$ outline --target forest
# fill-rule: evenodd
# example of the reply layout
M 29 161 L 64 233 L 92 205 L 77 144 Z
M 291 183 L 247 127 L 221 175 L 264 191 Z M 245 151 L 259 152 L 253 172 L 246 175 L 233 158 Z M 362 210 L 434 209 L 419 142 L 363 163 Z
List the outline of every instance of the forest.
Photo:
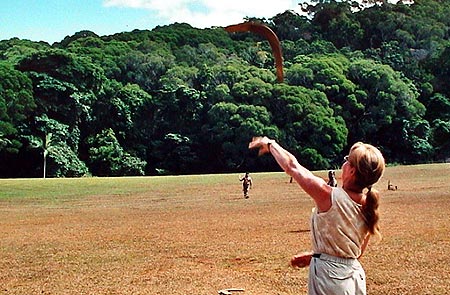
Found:
M 259 157 L 247 148 L 252 136 L 265 135 L 274 138 L 289 150 L 309 169 L 332 169 L 340 167 L 343 157 L 354 142 L 363 141 L 380 147 L 389 165 L 440 162 L 450 159 L 450 17 L 450 0 L 416 0 L 412 3 L 376 1 L 375 5 L 366 5 L 352 1 L 317 0 L 303 7 L 305 14 L 286 11 L 267 19 L 247 18 L 243 20 L 266 24 L 277 34 L 283 51 L 284 81 L 280 83 L 276 79 L 273 53 L 267 40 L 250 32 L 230 33 L 219 27 L 198 29 L 184 23 L 177 23 L 148 30 L 135 30 L 102 37 L 89 30 L 77 32 L 53 44 L 14 38 L 0 41 L 0 178 L 163 175 L 170 174 L 229 173 L 248 171 L 278 171 L 276 164 L 270 157 Z

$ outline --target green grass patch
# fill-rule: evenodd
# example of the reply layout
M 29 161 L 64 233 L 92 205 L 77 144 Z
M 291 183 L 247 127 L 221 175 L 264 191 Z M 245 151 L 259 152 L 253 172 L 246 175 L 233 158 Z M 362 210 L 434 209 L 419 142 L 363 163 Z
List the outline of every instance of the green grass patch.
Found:
M 87 178 L 58 178 L 36 179 L 0 179 L 0 200 L 9 201 L 32 201 L 32 200 L 44 202 L 48 201 L 53 202 L 71 199 L 72 200 L 80 199 L 88 196 L 117 195 L 117 196 L 147 192 L 148 193 L 164 190 L 179 189 L 196 186 L 204 186 L 205 188 L 219 184 L 234 184 L 238 183 L 238 174 L 212 174 L 208 175 L 159 176 L 149 177 L 107 177 L 101 178 L 97 177 Z M 287 177 L 280 173 L 259 173 L 258 176 L 261 179 L 276 177 Z

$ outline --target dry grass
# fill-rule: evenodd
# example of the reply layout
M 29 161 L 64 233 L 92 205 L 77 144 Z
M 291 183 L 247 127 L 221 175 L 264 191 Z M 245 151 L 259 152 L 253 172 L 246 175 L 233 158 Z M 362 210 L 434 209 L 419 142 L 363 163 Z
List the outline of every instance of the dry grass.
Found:
M 0 294 L 217 294 L 217 290 L 232 287 L 245 289 L 244 294 L 306 294 L 307 269 L 295 270 L 289 267 L 289 258 L 297 252 L 310 249 L 309 217 L 313 203 L 295 184 L 289 184 L 289 178 L 282 173 L 255 174 L 253 176 L 255 185 L 248 200 L 242 198 L 241 186 L 237 175 L 217 175 L 143 178 L 34 180 L 0 180 Z M 389 167 L 377 188 L 382 192 L 382 221 L 383 241 L 370 246 L 362 261 L 367 273 L 369 294 L 450 294 L 450 237 L 448 233 L 450 206 L 450 164 Z M 387 179 L 400 188 L 396 191 L 387 191 Z M 325 177 L 326 171 L 320 171 L 319 175 Z

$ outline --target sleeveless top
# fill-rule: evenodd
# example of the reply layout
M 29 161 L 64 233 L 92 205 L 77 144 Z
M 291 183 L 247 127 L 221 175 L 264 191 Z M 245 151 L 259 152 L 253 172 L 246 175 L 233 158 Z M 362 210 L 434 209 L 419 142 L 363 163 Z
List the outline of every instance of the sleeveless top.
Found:
M 368 233 L 368 229 L 361 210 L 362 206 L 351 199 L 349 195 L 340 187 L 333 187 L 331 194 L 331 207 L 328 211 L 319 213 L 317 208 L 314 208 L 311 219 L 311 226 L 312 244 L 314 253 L 322 253 L 338 257 L 347 258 L 358 258 L 361 254 L 361 247 L 365 237 Z

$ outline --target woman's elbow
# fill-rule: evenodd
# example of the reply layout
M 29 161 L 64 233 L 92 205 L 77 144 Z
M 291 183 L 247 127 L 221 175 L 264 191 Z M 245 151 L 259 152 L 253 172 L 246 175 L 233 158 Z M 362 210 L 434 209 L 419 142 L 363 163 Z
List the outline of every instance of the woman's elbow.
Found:
M 284 170 L 288 175 L 293 176 L 297 174 L 298 174 L 299 169 L 298 168 L 298 162 L 294 161 L 290 161 L 286 166 Z

